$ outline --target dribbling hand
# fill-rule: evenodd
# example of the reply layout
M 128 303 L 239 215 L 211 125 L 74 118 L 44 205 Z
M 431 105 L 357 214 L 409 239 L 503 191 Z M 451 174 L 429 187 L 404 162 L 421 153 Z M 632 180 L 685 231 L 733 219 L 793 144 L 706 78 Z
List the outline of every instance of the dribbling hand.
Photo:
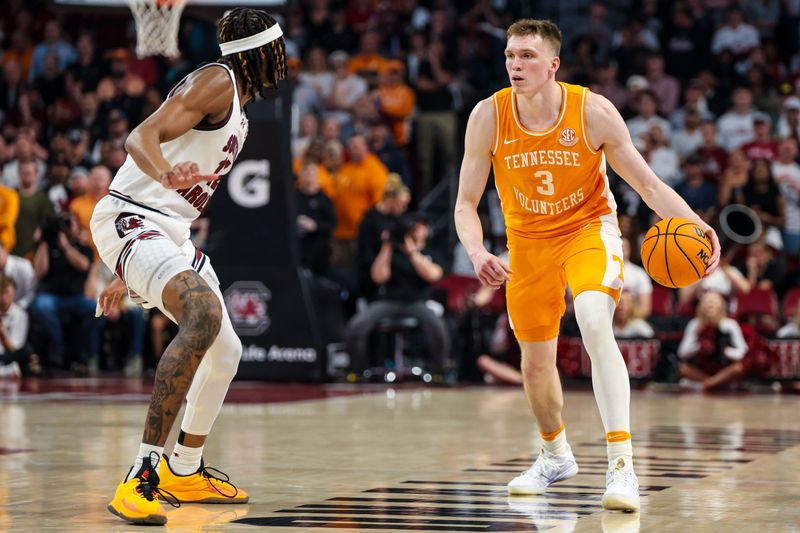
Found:
M 709 226 L 705 228 L 705 234 L 712 246 L 712 253 L 705 271 L 704 277 L 708 276 L 716 270 L 720 262 L 721 246 L 717 235 L 714 229 Z
M 485 250 L 471 258 L 476 273 L 482 285 L 494 288 L 499 288 L 504 283 L 511 280 L 509 274 L 513 273 L 508 265 L 507 265 L 496 256 Z
M 160 183 L 167 189 L 184 189 L 201 182 L 206 181 L 210 182 L 220 178 L 215 174 L 200 174 L 198 164 L 191 162 L 184 162 L 177 164 L 170 170 L 161 174 L 159 178 Z

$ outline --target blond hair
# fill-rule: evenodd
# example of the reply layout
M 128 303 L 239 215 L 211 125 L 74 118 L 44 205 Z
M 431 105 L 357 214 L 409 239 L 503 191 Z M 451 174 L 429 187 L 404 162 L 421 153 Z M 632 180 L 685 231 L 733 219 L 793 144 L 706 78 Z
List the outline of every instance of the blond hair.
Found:
M 507 38 L 509 39 L 513 36 L 540 36 L 543 40 L 551 45 L 555 56 L 559 55 L 562 42 L 562 35 L 560 30 L 557 25 L 548 20 L 536 19 L 520 19 L 512 24 L 507 31 Z
M 404 184 L 400 175 L 396 173 L 389 173 L 387 181 L 383 194 L 383 198 L 396 198 L 405 192 L 409 192 L 408 187 Z

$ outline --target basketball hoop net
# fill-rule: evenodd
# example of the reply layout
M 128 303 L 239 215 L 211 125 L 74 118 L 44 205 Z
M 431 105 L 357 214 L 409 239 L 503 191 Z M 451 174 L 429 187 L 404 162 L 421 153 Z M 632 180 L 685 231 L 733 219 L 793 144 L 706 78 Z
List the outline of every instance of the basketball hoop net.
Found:
M 179 57 L 178 42 L 178 36 L 180 17 L 187 0 L 127 0 L 135 20 L 137 39 L 136 53 L 138 57 L 145 57 L 155 55 L 163 55 L 169 57 Z

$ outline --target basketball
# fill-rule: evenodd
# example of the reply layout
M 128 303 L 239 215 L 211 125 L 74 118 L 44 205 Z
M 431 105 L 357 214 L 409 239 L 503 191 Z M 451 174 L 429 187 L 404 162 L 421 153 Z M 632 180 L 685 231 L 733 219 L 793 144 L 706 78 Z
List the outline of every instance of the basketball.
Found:
M 680 218 L 668 218 L 660 221 L 649 229 L 642 243 L 641 254 L 643 266 L 652 279 L 662 285 L 672 288 L 680 288 L 688 286 L 698 281 L 704 276 L 707 264 L 712 254 L 712 247 L 700 226 L 686 219 Z

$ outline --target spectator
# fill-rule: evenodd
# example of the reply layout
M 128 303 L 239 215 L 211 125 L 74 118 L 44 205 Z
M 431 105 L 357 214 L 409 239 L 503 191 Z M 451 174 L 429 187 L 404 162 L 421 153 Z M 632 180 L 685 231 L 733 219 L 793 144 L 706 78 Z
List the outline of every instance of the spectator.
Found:
M 393 60 L 385 63 L 380 75 L 380 82 L 376 92 L 379 112 L 389 125 L 393 134 L 395 143 L 401 147 L 406 146 L 410 140 L 411 130 L 410 120 L 416 101 L 416 96 L 413 90 L 403 81 L 404 65 L 401 61 Z
M 106 135 L 102 138 L 97 140 L 92 152 L 91 159 L 97 164 L 106 164 L 106 166 L 113 166 L 103 162 L 103 156 L 102 149 L 104 143 L 109 143 L 108 148 L 118 148 L 122 149 L 129 134 L 129 122 L 126 113 L 120 109 L 117 108 L 110 110 L 107 119 L 108 126 Z
M 800 98 L 793 96 L 789 96 L 784 102 L 782 107 L 783 111 L 778 122 L 777 131 L 777 136 L 782 139 L 793 138 L 796 142 L 800 142 Z
M 668 71 L 681 80 L 687 80 L 697 75 L 700 69 L 708 60 L 708 48 L 703 49 L 704 41 L 703 30 L 701 26 L 692 16 L 690 10 L 685 7 L 676 6 L 672 11 L 672 26 L 669 32 L 664 37 L 663 49 Z
M 330 28 L 319 35 L 320 43 L 326 51 L 342 50 L 346 53 L 353 53 L 356 49 L 358 41 L 358 37 L 355 31 L 347 24 L 344 10 L 339 9 L 335 9 L 331 11 L 330 20 Z M 316 8 L 321 2 L 316 2 L 313 7 Z
M 0 275 L 0 377 L 18 377 L 22 375 L 22 369 L 20 363 L 27 368 L 29 362 L 39 361 L 32 358 L 30 351 L 26 346 L 28 331 L 28 316 L 24 309 L 15 302 L 16 288 L 14 280 Z
M 0 278 L 5 277 L 14 280 L 16 297 L 15 302 L 26 310 L 34 299 L 36 287 L 36 276 L 31 262 L 27 259 L 9 254 L 6 248 L 0 245 Z
M 2 179 L 2 184 L 12 188 L 20 188 L 20 164 L 24 161 L 30 161 L 34 164 L 36 173 L 39 181 L 43 179 L 45 175 L 47 166 L 40 156 L 41 152 L 37 149 L 30 135 L 26 133 L 20 133 L 15 141 L 13 149 L 14 153 L 14 159 L 8 162 L 3 166 Z
M 348 141 L 349 161 L 343 164 L 336 174 L 331 173 L 331 183 L 323 189 L 333 202 L 336 209 L 336 226 L 333 233 L 334 238 L 332 263 L 336 266 L 351 266 L 354 256 L 358 226 L 366 212 L 380 200 L 388 177 L 388 171 L 376 156 L 369 151 L 364 137 L 356 135 Z
M 674 188 L 681 179 L 679 158 L 676 152 L 669 146 L 669 142 L 667 137 L 659 125 L 654 124 L 649 132 L 643 135 L 639 138 L 644 142 L 643 149 L 643 154 L 646 160 L 653 171 L 663 181 L 670 186 Z
M 778 143 L 772 138 L 771 131 L 771 126 L 772 122 L 768 114 L 761 113 L 756 113 L 753 118 L 754 138 L 753 140 L 742 145 L 741 149 L 750 160 L 763 159 L 767 160 L 771 163 L 777 159 L 778 153 Z
M 786 218 L 785 209 L 785 199 L 781 196 L 779 186 L 773 178 L 770 162 L 765 159 L 760 159 L 753 162 L 748 181 L 740 190 L 742 191 L 733 195 L 736 202 L 750 207 L 761 220 L 765 233 L 782 245 L 782 234 Z
M 297 228 L 300 239 L 300 248 L 301 264 L 308 268 L 316 275 L 326 274 L 330 265 L 331 243 L 331 237 L 335 222 L 335 215 L 333 203 L 321 190 L 318 167 L 313 161 L 304 164 L 297 180 Z
M 684 108 L 681 118 L 681 125 L 677 126 L 672 135 L 671 144 L 672 147 L 680 158 L 684 159 L 702 146 L 703 142 L 702 127 L 701 129 L 702 119 L 700 112 L 694 107 Z M 698 154 L 701 162 L 701 171 L 706 159 Z
M 314 47 L 309 50 L 306 55 L 306 66 L 299 75 L 299 81 L 312 89 L 317 95 L 319 101 L 324 102 L 330 94 L 333 86 L 334 76 L 332 72 L 327 69 L 327 57 L 325 52 L 322 48 Z
M 0 245 L 6 249 L 13 249 L 16 243 L 16 233 L 15 228 L 19 212 L 19 206 L 20 202 L 18 193 L 13 189 L 0 184 Z
M 441 279 L 444 270 L 431 257 L 427 247 L 428 225 L 418 220 L 412 223 L 399 224 L 383 242 L 370 270 L 373 282 L 381 286 L 377 300 L 373 302 L 362 312 L 353 317 L 347 326 L 345 342 L 354 370 L 361 371 L 368 366 L 367 346 L 370 335 L 381 320 L 385 318 L 410 316 L 417 319 L 426 338 L 431 358 L 436 370 L 442 370 L 449 355 L 450 338 L 444 321 L 425 304 L 432 285 Z
M 319 131 L 319 121 L 315 115 L 310 113 L 302 116 L 299 125 L 299 130 L 296 137 L 293 138 L 291 147 L 292 151 L 293 160 L 302 160 L 306 152 L 312 141 L 318 137 Z
M 108 194 L 110 184 L 112 180 L 112 175 L 110 171 L 106 166 L 98 165 L 91 169 L 89 176 L 88 189 L 86 193 L 76 198 L 70 203 L 69 210 L 77 219 L 82 232 L 82 242 L 90 243 L 95 252 L 95 257 L 99 259 L 96 253 L 96 248 L 92 242 L 89 224 L 96 205 L 100 200 Z
M 417 195 L 421 198 L 435 185 L 435 176 L 442 176 L 453 169 L 455 162 L 455 153 L 457 126 L 457 117 L 453 105 L 453 96 L 448 87 L 454 78 L 445 61 L 445 48 L 442 42 L 431 42 L 429 48 L 427 57 L 421 62 L 416 86 L 418 115 L 416 127 L 417 134 L 416 153 L 418 165 Z M 443 165 L 442 172 L 437 174 L 436 164 L 437 152 L 439 153 Z
M 50 20 L 45 24 L 44 33 L 44 42 L 36 46 L 34 50 L 31 67 L 28 79 L 33 80 L 40 76 L 44 71 L 46 57 L 52 53 L 57 61 L 58 70 L 63 71 L 70 65 L 76 61 L 77 55 L 73 46 L 63 39 L 61 33 L 61 26 L 59 22 L 55 20 Z
M 73 319 L 75 327 L 71 328 L 72 346 L 68 353 L 73 357 L 72 368 L 77 374 L 87 374 L 89 359 L 96 354 L 98 345 L 97 323 L 94 319 L 95 301 L 85 296 L 84 291 L 93 255 L 91 248 L 81 244 L 79 239 L 80 229 L 76 217 L 69 215 L 51 218 L 42 230 L 42 238 L 37 246 L 33 263 L 39 282 L 39 290 L 31 307 L 37 319 L 41 320 L 49 339 L 48 360 L 52 362 L 63 361 L 64 335 L 61 320 L 65 314 Z
M 728 167 L 728 153 L 718 143 L 716 123 L 712 120 L 706 120 L 701 124 L 700 129 L 702 137 L 702 143 L 697 149 L 697 154 L 704 158 L 703 169 L 704 178 L 714 183 L 719 183 L 722 176 Z M 741 155 L 744 160 L 740 162 L 746 167 L 742 169 L 737 168 L 735 171 L 741 175 L 742 184 L 746 180 L 747 174 L 747 168 L 748 161 L 742 152 Z
M 371 301 L 375 299 L 377 287 L 372 281 L 370 274 L 371 266 L 380 251 L 385 236 L 384 233 L 392 230 L 406 211 L 410 200 L 410 191 L 397 174 L 389 174 L 381 201 L 373 208 L 366 212 L 359 226 L 357 239 L 356 260 L 356 266 L 360 295 Z
M 654 93 L 649 90 L 645 90 L 640 93 L 635 103 L 637 111 L 637 115 L 626 122 L 632 138 L 636 146 L 641 149 L 645 143 L 644 137 L 650 133 L 655 125 L 659 127 L 662 133 L 668 138 L 671 134 L 671 128 L 669 122 L 663 118 L 657 115 L 657 99 Z
M 592 91 L 605 97 L 619 110 L 623 110 L 627 103 L 628 94 L 624 86 L 621 85 L 618 80 L 618 68 L 616 62 L 612 60 L 606 60 L 599 63 L 594 70 L 594 81 L 591 85 Z
M 370 125 L 367 133 L 367 137 L 369 148 L 381 161 L 387 168 L 391 172 L 399 174 L 406 185 L 410 187 L 412 184 L 412 174 L 405 156 L 401 150 L 395 145 L 394 140 L 388 126 L 384 123 L 379 121 Z
M 736 56 L 743 56 L 760 44 L 760 39 L 757 29 L 743 21 L 743 13 L 738 7 L 730 7 L 727 12 L 727 19 L 726 24 L 720 27 L 714 34 L 711 46 L 711 50 L 714 55 L 719 55 L 726 51 L 730 52 Z
M 728 167 L 727 167 L 719 180 L 718 199 L 718 206 L 721 208 L 733 203 L 737 203 L 740 201 L 742 192 L 744 187 L 749 181 L 750 177 L 751 165 L 749 161 L 742 150 L 736 150 L 731 154 Z
M 754 139 L 754 123 L 755 112 L 752 105 L 753 96 L 751 90 L 746 87 L 739 87 L 734 90 L 732 97 L 733 107 L 718 120 L 719 139 L 721 146 L 731 152 Z
M 47 180 L 47 196 L 53 206 L 56 213 L 60 213 L 66 210 L 72 198 L 71 197 L 72 192 L 68 186 L 70 171 L 70 166 L 67 158 L 63 153 L 59 153 L 55 159 L 50 164 L 48 168 Z
M 762 239 L 749 245 L 747 251 L 746 265 L 748 281 L 753 288 L 764 290 L 773 290 L 777 287 L 781 286 L 783 279 L 783 270 L 776 257 L 774 250 Z
M 719 294 L 726 298 L 730 298 L 737 294 L 745 294 L 749 292 L 752 286 L 748 280 L 740 270 L 730 264 L 730 257 L 723 257 L 720 262 L 720 266 L 711 274 L 703 278 L 698 282 L 679 290 L 678 295 L 678 302 L 680 306 L 693 305 L 701 296 L 707 292 L 714 292 Z
M 3 83 L 0 87 L 0 109 L 4 110 L 13 121 L 19 121 L 21 117 L 19 116 L 21 111 L 20 106 L 22 96 L 28 88 L 27 83 L 23 77 L 23 73 L 22 68 L 18 62 L 12 60 L 3 64 Z
M 334 78 L 330 94 L 325 103 L 326 111 L 325 118 L 334 118 L 341 124 L 349 124 L 354 106 L 357 100 L 368 92 L 367 82 L 362 78 L 350 72 L 347 67 L 348 59 L 348 54 L 340 49 L 330 54 L 330 62 L 333 68 Z
M 652 338 L 655 334 L 653 328 L 643 319 L 638 317 L 639 312 L 636 308 L 636 305 L 630 292 L 624 291 L 620 294 L 620 298 L 613 319 L 613 328 L 614 336 L 619 339 L 642 338 Z
M 383 69 L 387 60 L 383 56 L 380 52 L 381 35 L 373 31 L 368 31 L 362 34 L 358 52 L 349 60 L 348 67 L 351 72 L 368 79 L 371 77 L 376 78 L 378 73 Z
M 6 65 L 12 62 L 16 63 L 20 68 L 22 79 L 28 79 L 33 56 L 33 46 L 31 46 L 28 34 L 24 29 L 18 28 L 11 36 L 11 46 L 4 51 L 2 57 L 2 63 Z
M 87 33 L 83 33 L 78 37 L 76 51 L 77 49 L 77 60 L 67 70 L 67 74 L 73 79 L 81 85 L 81 91 L 85 93 L 95 91 L 99 82 L 103 76 L 103 66 L 97 57 L 95 43 L 91 34 Z
M 656 53 L 649 55 L 645 63 L 646 69 L 646 76 L 648 83 L 649 90 L 654 93 L 658 101 L 658 112 L 664 116 L 668 116 L 676 110 L 680 93 L 680 85 L 677 79 L 665 73 L 664 69 L 665 65 L 663 55 Z
M 642 267 L 636 264 L 631 261 L 631 245 L 630 241 L 627 237 L 623 237 L 622 240 L 624 283 L 624 290 L 631 294 L 633 307 L 636 316 L 643 319 L 647 319 L 650 315 L 652 310 L 652 297 L 653 287 L 650 277 Z
M 780 328 L 776 333 L 776 337 L 783 339 L 787 338 L 800 339 L 800 304 L 795 309 L 794 314 L 790 321 Z
M 798 145 L 794 137 L 784 138 L 779 147 L 777 160 L 772 165 L 772 173 L 778 185 L 785 204 L 785 220 L 783 236 L 784 252 L 796 258 L 800 253 L 800 166 L 796 161 L 798 154 Z
M 701 121 L 713 121 L 714 116 L 709 110 L 708 103 L 705 96 L 703 87 L 701 83 L 698 79 L 692 79 L 686 86 L 684 93 L 684 100 L 683 105 L 672 113 L 669 117 L 671 124 L 674 128 L 681 128 L 684 124 L 684 115 L 691 111 L 695 111 L 699 114 Z
M 39 96 L 46 107 L 49 108 L 54 104 L 56 100 L 65 96 L 66 92 L 66 81 L 64 76 L 59 68 L 58 61 L 55 54 L 48 54 L 44 59 L 42 73 L 33 80 L 33 88 L 38 92 Z
M 45 221 L 54 214 L 54 207 L 45 193 L 39 189 L 39 178 L 35 164 L 31 159 L 19 162 L 20 182 L 20 187 L 18 191 L 20 200 L 19 214 L 15 228 L 16 234 L 16 244 L 12 251 L 14 255 L 25 257 L 35 251 L 35 235 Z
M 771 39 L 774 33 L 774 29 L 778 27 L 782 9 L 782 2 L 779 0 L 751 0 L 744 3 L 744 12 L 747 20 L 751 22 L 755 28 L 759 31 L 761 38 L 767 39 Z
M 696 154 L 692 154 L 687 159 L 684 165 L 684 178 L 682 182 L 675 186 L 675 190 L 687 203 L 705 222 L 710 224 L 716 213 L 717 200 L 718 198 L 717 187 L 712 183 L 704 179 L 702 166 L 703 158 Z
M 681 378 L 702 384 L 702 389 L 708 391 L 721 387 L 744 376 L 745 367 L 742 361 L 748 350 L 741 328 L 735 320 L 726 316 L 724 299 L 719 293 L 707 292 L 702 297 L 695 317 L 688 324 L 678 350 L 678 355 L 682 361 L 679 367 Z

